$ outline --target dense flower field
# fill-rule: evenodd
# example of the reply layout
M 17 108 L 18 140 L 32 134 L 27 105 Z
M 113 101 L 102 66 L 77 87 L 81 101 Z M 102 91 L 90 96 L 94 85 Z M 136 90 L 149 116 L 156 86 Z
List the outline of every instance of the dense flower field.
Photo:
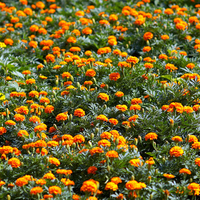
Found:
M 71 1 L 59 0 L 44 0 L 40 1 L 32 0 L 1 0 L 0 5 L 0 139 L 0 199 L 15 200 L 41 200 L 45 199 L 66 200 L 103 200 L 112 199 L 175 200 L 198 199 L 200 191 L 200 119 L 200 4 L 195 0 L 126 0 L 122 1 L 112 0 L 75 0 Z

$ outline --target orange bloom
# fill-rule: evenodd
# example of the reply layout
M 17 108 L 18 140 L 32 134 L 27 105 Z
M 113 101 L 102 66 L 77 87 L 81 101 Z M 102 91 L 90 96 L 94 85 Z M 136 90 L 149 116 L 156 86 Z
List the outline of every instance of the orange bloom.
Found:
M 173 141 L 178 142 L 182 142 L 183 141 L 181 137 L 179 136 L 174 136 L 172 139 Z
M 125 105 L 117 105 L 116 108 L 121 111 L 124 112 L 127 110 L 127 106 Z
M 56 118 L 56 119 L 58 122 L 62 120 L 63 121 L 67 120 L 68 118 L 68 117 L 65 113 L 61 113 L 57 115 Z
M 153 38 L 153 34 L 151 32 L 147 32 L 143 35 L 143 39 L 146 41 L 149 40 Z
M 189 169 L 183 168 L 179 170 L 180 175 L 181 173 L 190 175 L 191 173 L 191 171 Z
M 169 154 L 170 152 L 170 156 L 173 157 L 173 156 L 178 157 L 182 156 L 184 152 L 182 148 L 178 146 L 175 146 L 171 148 Z
M 117 72 L 113 72 L 115 73 L 112 73 L 109 75 L 109 79 L 112 80 L 116 81 L 120 78 L 120 74 Z
M 87 173 L 90 174 L 96 174 L 97 168 L 95 166 L 91 166 L 87 169 Z
M 92 29 L 88 27 L 87 27 L 83 29 L 82 32 L 83 34 L 87 35 L 92 34 Z
M 114 158 L 118 158 L 118 153 L 114 150 L 110 150 L 112 151 L 108 151 L 106 154 L 107 157 Z
M 145 137 L 145 141 L 150 140 L 158 139 L 157 138 L 158 135 L 156 133 L 152 132 L 148 133 Z
M 111 143 L 107 140 L 105 139 L 103 139 L 98 142 L 98 146 L 109 147 L 111 146 Z
M 109 96 L 105 93 L 99 93 L 98 97 L 96 97 L 106 101 L 106 103 L 109 99 Z
M 50 186 L 52 187 L 48 187 L 50 188 L 48 189 L 50 194 L 54 194 L 55 195 L 63 193 L 62 192 L 60 187 L 56 186 Z
M 28 132 L 25 130 L 21 130 L 18 132 L 18 136 L 21 137 L 25 136 L 29 136 Z
M 151 51 L 151 47 L 150 46 L 146 46 L 142 48 L 144 49 L 141 51 L 146 52 L 147 52 Z
M 20 167 L 21 163 L 19 159 L 17 158 L 12 158 L 8 160 L 8 164 L 12 166 L 13 168 L 17 168 Z
M 111 182 L 115 183 L 116 184 L 122 183 L 122 180 L 118 177 L 113 177 L 112 179 L 111 177 Z
M 45 109 L 45 113 L 52 113 L 54 110 L 54 106 L 50 105 L 47 105 Z
M 59 166 L 60 164 L 60 162 L 57 158 L 51 157 L 50 156 L 49 161 L 50 163 L 54 165 Z
M 80 135 L 76 135 L 73 139 L 74 142 L 77 143 L 81 143 L 85 142 L 85 140 L 84 136 Z
M 130 63 L 131 63 L 135 64 L 139 62 L 139 59 L 137 57 L 131 56 L 129 57 L 128 57 L 126 61 Z
M 38 44 L 36 41 L 30 41 L 29 44 L 30 47 L 36 48 Z
M 26 82 L 26 84 L 32 84 L 30 85 L 35 84 L 35 79 L 27 79 Z
M 190 193 L 190 194 L 194 195 L 192 194 L 197 195 L 199 195 L 200 189 L 200 185 L 198 183 L 192 182 L 194 183 L 191 183 L 186 187 L 191 190 Z
M 17 179 L 15 183 L 17 186 L 21 187 L 28 184 L 28 180 L 26 178 L 22 177 L 21 177 Z
M 111 124 L 116 125 L 118 124 L 118 120 L 114 118 L 110 118 L 109 121 Z
M 63 80 L 65 78 L 70 78 L 72 75 L 68 72 L 63 72 L 62 76 Z
M 56 179 L 56 178 L 52 172 L 51 171 L 49 172 L 45 174 L 44 173 L 43 179 L 48 179 L 52 180 Z
M 35 195 L 39 194 L 37 193 L 42 193 L 43 191 L 44 190 L 40 187 L 35 187 L 30 190 L 30 194 Z
M 108 182 L 105 187 L 105 190 L 110 190 L 114 191 L 118 190 L 118 185 L 112 182 Z
M 96 76 L 96 72 L 92 69 L 88 69 L 85 74 L 85 75 L 89 77 L 93 77 Z
M 97 115 L 96 120 L 106 121 L 107 123 L 108 119 L 105 115 L 102 114 L 98 116 Z
M 129 161 L 130 164 L 136 167 L 142 166 L 143 164 L 140 159 L 133 159 Z
M 168 179 L 174 178 L 175 176 L 171 174 L 164 174 L 162 175 Z
M 7 125 L 11 125 L 9 126 L 15 125 L 17 125 L 15 124 L 17 123 L 12 120 L 8 120 L 4 123 Z
M 19 114 L 15 114 L 14 117 L 16 121 L 24 121 L 25 119 L 24 115 Z
M 86 180 L 88 181 L 84 181 L 80 189 L 80 191 L 87 192 L 95 193 L 97 190 L 97 186 L 96 182 L 95 182 L 92 180 Z
M 125 186 L 128 190 L 138 190 L 146 187 L 146 184 L 141 182 L 137 182 L 136 180 L 132 180 L 128 182 L 127 182 Z
M 8 38 L 4 40 L 4 42 L 7 46 L 8 45 L 12 46 L 14 42 L 12 41 L 14 40 Z
M 104 152 L 102 148 L 98 147 L 94 147 L 94 148 L 90 150 L 90 152 L 91 156 L 92 156 L 97 153 L 103 153 Z
M 2 135 L 7 132 L 7 129 L 3 127 L 0 127 L 0 135 Z
M 120 91 L 119 91 L 115 93 L 115 96 L 120 97 L 124 96 L 124 93 Z
M 74 111 L 74 116 L 82 117 L 85 116 L 85 111 L 83 109 L 79 108 Z

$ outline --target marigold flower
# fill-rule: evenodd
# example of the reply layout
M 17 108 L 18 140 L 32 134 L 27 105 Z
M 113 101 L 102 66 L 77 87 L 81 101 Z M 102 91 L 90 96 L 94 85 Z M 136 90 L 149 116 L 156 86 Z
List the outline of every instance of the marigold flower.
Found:
M 54 110 L 54 106 L 50 105 L 47 105 L 45 109 L 45 113 L 52 113 Z
M 12 158 L 8 160 L 8 164 L 12 166 L 13 168 L 17 168 L 20 167 L 21 163 L 19 159 L 17 158 Z
M 97 185 L 94 181 L 90 180 L 86 180 L 88 181 L 84 181 L 80 189 L 80 191 L 87 192 L 95 193 L 97 190 Z
M 49 161 L 50 163 L 54 165 L 59 166 L 60 164 L 60 162 L 57 158 L 51 157 L 50 156 Z
M 109 96 L 105 93 L 99 93 L 98 97 L 96 98 L 99 98 L 107 102 L 109 100 Z
M 152 132 L 148 133 L 145 137 L 145 141 L 150 140 L 158 139 L 157 138 L 158 135 L 156 133 Z
M 7 125 L 11 125 L 9 126 L 15 125 L 17 125 L 15 124 L 17 123 L 12 120 L 8 120 L 4 123 Z
M 14 40 L 8 38 L 4 40 L 4 42 L 7 46 L 8 45 L 12 46 L 14 42 L 12 41 Z
M 178 157 L 182 156 L 184 152 L 182 148 L 178 146 L 175 146 L 171 148 L 169 154 L 170 152 L 170 156 L 173 157 L 173 156 Z
M 46 184 L 46 180 L 44 179 L 38 179 L 36 182 L 36 184 L 41 185 L 45 185 Z
M 87 173 L 90 174 L 96 174 L 97 168 L 95 166 L 91 166 L 87 169 Z
M 200 142 L 195 142 L 192 144 L 192 148 L 195 149 L 200 149 Z
M 32 84 L 30 85 L 35 84 L 35 79 L 27 79 L 26 82 L 26 84 Z
M 108 182 L 105 187 L 105 190 L 110 190 L 114 191 L 118 190 L 118 185 L 113 182 Z
M 0 187 L 3 185 L 5 185 L 5 182 L 4 181 L 0 181 Z
M 65 186 L 68 186 L 75 185 L 74 181 L 69 180 L 71 179 L 62 178 L 61 181 L 61 182 L 65 184 Z
M 190 193 L 193 195 L 194 194 L 195 195 L 199 195 L 200 189 L 200 185 L 198 183 L 192 182 L 194 183 L 190 183 L 187 187 L 190 191 L 191 189 Z
M 137 182 L 136 180 L 132 180 L 128 182 L 127 182 L 125 186 L 128 190 L 138 190 L 146 187 L 146 184 L 141 182 Z
M 85 139 L 83 135 L 76 135 L 73 139 L 74 142 L 77 143 L 81 143 L 85 142 Z
M 198 140 L 196 136 L 194 135 L 188 135 L 188 141 L 189 143 L 198 142 Z M 186 140 L 187 142 L 187 137 Z
M 112 151 L 108 151 L 106 154 L 107 157 L 114 158 L 118 158 L 118 153 L 114 150 L 110 150 Z
M 179 170 L 180 175 L 181 173 L 190 175 L 191 173 L 191 171 L 189 169 L 183 168 Z
M 98 142 L 98 146 L 109 147 L 111 146 L 111 143 L 107 140 L 105 139 L 103 139 Z
M 118 120 L 114 118 L 110 118 L 109 121 L 112 125 L 117 125 L 118 124 Z
M 143 39 L 146 41 L 149 40 L 153 38 L 153 34 L 151 32 L 147 32 L 143 35 Z
M 91 149 L 90 152 L 91 156 L 92 156 L 96 153 L 103 153 L 104 152 L 102 148 L 99 147 L 95 147 Z
M 128 162 L 135 167 L 138 167 L 143 165 L 142 161 L 139 159 L 133 159 Z
M 37 193 L 42 193 L 43 191 L 44 190 L 40 187 L 35 187 L 30 190 L 30 194 L 35 195 L 39 194 Z
M 109 79 L 112 80 L 116 81 L 120 78 L 120 74 L 117 72 L 113 72 L 115 73 L 112 73 L 109 75 Z
M 74 116 L 82 117 L 85 116 L 85 111 L 83 109 L 79 108 L 74 111 Z
M 96 74 L 95 70 L 91 69 L 88 69 L 85 74 L 85 75 L 89 77 L 93 77 L 97 75 Z
M 150 46 L 146 46 L 142 48 L 144 49 L 141 51 L 146 52 L 147 52 L 151 51 L 151 47 Z
M 64 121 L 68 119 L 68 116 L 64 113 L 60 113 L 56 116 L 56 120 L 59 122 L 60 121 Z
M 182 142 L 183 141 L 181 137 L 179 136 L 174 136 L 172 139 L 173 141 L 178 142 Z
M 98 116 L 97 115 L 96 120 L 99 120 L 107 122 L 108 120 L 108 118 L 104 115 L 102 114 Z
M 131 63 L 135 64 L 139 62 L 139 59 L 137 57 L 131 56 L 129 57 L 128 57 L 126 61 L 130 63 Z
M 111 182 L 115 183 L 116 184 L 122 183 L 122 180 L 118 177 L 113 177 L 112 179 L 111 177 Z
M 56 173 L 61 174 L 68 175 L 72 174 L 72 170 L 58 169 L 57 169 Z
M 80 52 L 81 50 L 81 48 L 79 47 L 71 47 L 70 50 L 72 52 Z
M 161 39 L 166 40 L 170 39 L 169 38 L 169 36 L 167 35 L 161 35 Z
M 87 27 L 83 29 L 82 32 L 83 34 L 87 35 L 92 34 L 92 29 L 88 27 Z
M 50 179 L 51 180 L 56 179 L 56 178 L 52 172 L 47 172 L 49 173 L 44 174 L 43 179 Z
M 15 183 L 17 186 L 21 187 L 28 184 L 28 180 L 26 178 L 22 177 L 21 177 L 17 179 Z
M 72 75 L 68 72 L 63 72 L 62 76 L 63 80 L 65 78 L 70 78 Z
M 31 116 L 29 119 L 30 122 L 36 123 L 40 123 L 40 118 L 37 116 Z
M 2 135 L 7 132 L 7 129 L 3 127 L 0 127 L 0 135 Z
M 127 110 L 127 106 L 125 105 L 117 105 L 116 108 L 117 109 L 123 112 L 125 112 Z
M 137 104 L 133 105 L 131 105 L 130 108 L 130 110 L 136 110 L 134 111 L 138 110 L 141 110 L 141 106 Z
M 61 188 L 57 186 L 50 186 L 52 187 L 48 187 L 50 188 L 48 189 L 50 194 L 54 194 L 55 195 L 63 193 L 62 192 Z

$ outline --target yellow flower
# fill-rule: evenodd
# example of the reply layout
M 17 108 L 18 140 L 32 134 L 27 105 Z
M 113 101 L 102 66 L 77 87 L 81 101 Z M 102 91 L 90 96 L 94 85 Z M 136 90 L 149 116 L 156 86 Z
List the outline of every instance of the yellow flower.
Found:
M 0 100 L 5 100 L 5 95 L 2 93 L 0 93 Z M 1 46 L 1 45 L 0 44 L 0 46 Z

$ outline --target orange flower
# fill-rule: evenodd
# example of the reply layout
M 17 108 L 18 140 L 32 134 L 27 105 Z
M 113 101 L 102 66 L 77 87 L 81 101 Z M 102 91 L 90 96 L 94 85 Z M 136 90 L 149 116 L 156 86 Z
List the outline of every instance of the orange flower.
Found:
M 26 84 L 32 84 L 30 85 L 35 84 L 35 79 L 27 79 L 26 82 Z
M 120 74 L 117 72 L 113 72 L 115 73 L 112 73 L 109 75 L 109 79 L 112 80 L 116 81 L 120 78 Z
M 115 96 L 120 97 L 124 96 L 124 93 L 120 91 L 119 91 L 115 93 Z
M 20 167 L 21 163 L 19 159 L 17 158 L 12 158 L 8 160 L 8 164 L 12 166 L 13 168 L 17 168 Z
M 50 62 L 54 63 L 55 61 L 55 56 L 52 54 L 48 54 L 46 57 L 47 63 Z
M 79 108 L 74 111 L 74 116 L 82 117 L 85 116 L 85 111 L 83 109 Z
M 29 28 L 31 32 L 35 32 L 38 31 L 39 27 L 36 25 L 31 25 L 31 27 Z
M 50 194 L 54 194 L 55 195 L 63 193 L 62 192 L 60 187 L 56 186 L 50 186 L 52 187 L 48 187 L 50 188 L 48 189 Z
M 25 130 L 21 130 L 18 132 L 18 136 L 21 137 L 25 136 L 29 136 L 28 132 Z
M 14 117 L 16 121 L 24 121 L 25 119 L 25 117 L 23 115 L 19 114 L 15 114 Z
M 17 179 L 15 183 L 17 186 L 21 187 L 28 184 L 28 180 L 26 178 L 22 177 L 21 177 Z
M 106 101 L 106 103 L 109 99 L 109 96 L 105 93 L 99 93 L 98 97 L 96 97 Z
M 108 151 L 106 154 L 107 157 L 112 158 L 118 158 L 118 153 L 114 150 L 110 150 L 112 151 Z
M 141 106 L 137 104 L 133 105 L 131 105 L 130 108 L 130 110 L 136 110 L 134 111 L 138 110 L 141 110 Z
M 70 36 L 67 40 L 68 43 L 76 43 L 77 39 L 76 41 L 76 38 L 71 36 L 71 38 Z
M 107 123 L 108 119 L 105 115 L 102 114 L 98 116 L 97 115 L 96 120 L 106 121 Z
M 182 156 L 184 152 L 182 148 L 178 146 L 175 146 L 171 148 L 169 153 L 170 153 L 171 158 L 173 156 L 178 157 Z
M 90 174 L 96 174 L 97 168 L 95 166 L 91 166 L 87 169 L 87 173 Z
M 112 13 L 109 17 L 109 21 L 117 21 L 118 19 L 117 15 L 113 14 Z
M 0 135 L 2 135 L 7 132 L 7 129 L 3 127 L 0 127 Z
M 194 195 L 192 194 L 197 195 L 199 195 L 200 187 L 200 185 L 198 183 L 192 182 L 194 183 L 190 183 L 187 187 L 190 191 L 191 189 L 190 194 Z
M 49 104 L 50 102 L 50 100 L 49 99 L 45 97 L 41 97 L 40 102 L 40 103 L 44 103 Z
M 178 142 L 182 142 L 183 141 L 181 137 L 179 136 L 174 136 L 172 139 L 173 141 Z
M 97 190 L 97 186 L 96 182 L 95 182 L 92 180 L 86 180 L 88 181 L 84 181 L 82 187 L 81 185 L 80 191 L 87 192 L 95 193 Z
M 43 192 L 43 189 L 40 187 L 35 187 L 30 190 L 30 194 L 35 195 L 36 195 Z
M 52 113 L 54 110 L 54 106 L 50 105 L 47 105 L 45 109 L 45 113 Z
M 93 77 L 97 75 L 96 74 L 95 70 L 91 69 L 88 69 L 85 74 L 85 75 L 89 77 Z
M 133 122 L 135 122 L 139 116 L 138 115 L 134 115 L 130 117 L 129 117 L 128 121 Z
M 104 152 L 102 148 L 98 147 L 94 147 L 94 148 L 90 150 L 90 152 L 91 156 L 92 156 L 97 153 L 103 153 Z
M 77 16 L 81 17 L 85 15 L 86 14 L 82 11 L 78 11 L 74 14 Z
M 60 162 L 57 158 L 51 157 L 50 156 L 49 161 L 50 163 L 54 165 L 59 166 L 60 164 Z
M 153 38 L 153 34 L 151 32 L 147 32 L 143 35 L 143 39 L 146 41 L 149 40 Z
M 118 190 L 118 185 L 112 182 L 108 182 L 105 187 L 105 190 L 110 190 L 114 191 Z
M 12 46 L 14 42 L 12 41 L 14 40 L 8 38 L 4 40 L 4 42 L 7 46 L 8 45 Z
M 45 174 L 44 173 L 43 179 L 48 179 L 52 180 L 56 179 L 56 178 L 52 172 L 51 171 L 49 172 Z
M 128 190 L 138 190 L 146 187 L 146 184 L 141 182 L 137 182 L 136 180 L 132 180 L 128 182 L 127 182 L 125 186 Z
M 63 80 L 65 78 L 70 78 L 72 75 L 68 72 L 63 72 L 62 76 Z
M 117 109 L 123 112 L 125 112 L 127 110 L 127 106 L 125 105 L 117 105 L 116 108 Z
M 15 124 L 17 123 L 12 120 L 8 120 L 4 123 L 7 125 L 11 125 L 9 126 L 15 125 L 17 125 Z
M 103 139 L 98 142 L 98 146 L 109 147 L 111 146 L 111 143 L 107 140 L 105 139 Z
M 169 38 L 169 36 L 167 35 L 161 35 L 161 39 L 166 40 L 170 39 Z
M 38 44 L 36 41 L 30 41 L 29 44 L 30 47 L 36 48 Z
M 174 13 L 172 9 L 168 8 L 166 9 L 165 9 L 164 13 L 168 15 L 170 15 Z
M 133 159 L 129 161 L 130 164 L 136 167 L 142 166 L 143 164 L 140 159 Z
M 79 47 L 71 47 L 70 50 L 72 52 L 80 52 L 81 50 L 81 48 Z
M 192 148 L 195 149 L 199 149 L 200 151 L 200 142 L 195 142 L 192 144 Z
M 73 139 L 74 142 L 77 143 L 81 143 L 85 142 L 85 140 L 84 136 L 80 135 L 76 135 Z
M 114 118 L 110 118 L 109 121 L 112 125 L 117 125 L 118 124 L 118 120 Z
M 148 133 L 145 137 L 145 141 L 150 140 L 158 139 L 157 138 L 158 135 L 156 133 L 152 132 Z
M 191 171 L 189 169 L 183 168 L 179 170 L 180 175 L 181 173 L 190 175 L 191 173 Z
M 147 52 L 151 51 L 151 47 L 150 46 L 146 46 L 142 48 L 144 49 L 141 51 L 146 52 Z
M 122 180 L 118 177 L 113 177 L 112 179 L 111 177 L 111 182 L 115 183 L 116 184 L 122 183 Z
M 174 175 L 170 174 L 164 174 L 162 175 L 168 179 L 171 179 L 175 177 Z
M 139 62 L 139 59 L 137 57 L 131 56 L 129 57 L 128 57 L 126 61 L 130 63 L 131 63 L 135 64 Z
M 171 70 L 169 71 L 171 72 L 178 69 L 178 68 L 173 65 L 173 64 L 168 63 L 165 65 L 165 69 Z
M 83 34 L 87 35 L 92 34 L 92 29 L 88 27 L 87 27 L 83 29 L 82 32 Z
M 57 115 L 56 118 L 56 119 L 58 122 L 62 120 L 63 121 L 67 120 L 68 118 L 68 117 L 65 113 L 61 113 Z

